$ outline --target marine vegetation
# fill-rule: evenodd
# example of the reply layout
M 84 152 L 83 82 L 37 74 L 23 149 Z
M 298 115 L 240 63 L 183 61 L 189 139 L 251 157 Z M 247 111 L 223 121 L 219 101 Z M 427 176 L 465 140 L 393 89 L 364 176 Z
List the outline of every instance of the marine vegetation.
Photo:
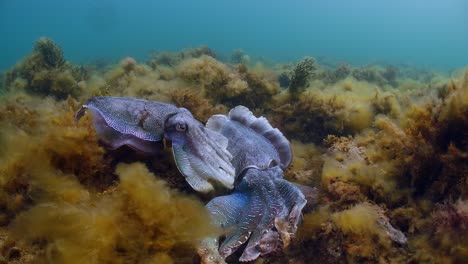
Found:
M 80 89 L 79 82 L 86 78 L 86 73 L 79 67 L 73 66 L 65 61 L 62 49 L 51 40 L 46 38 L 41 38 L 36 43 L 32 54 L 19 63 L 12 69 L 7 72 L 4 80 L 6 88 L 13 89 L 23 89 L 29 92 L 45 95 L 51 95 L 60 99 L 64 99 L 68 96 L 76 97 L 81 93 Z
M 247 54 L 246 55 L 242 49 L 235 49 L 231 55 L 230 62 L 234 64 L 248 64 L 250 60 L 250 58 Z
M 66 60 L 63 50 L 49 39 L 42 38 L 34 46 L 31 53 L 3 74 L 0 99 L 0 263 L 192 263 L 197 261 L 237 263 L 255 258 L 252 263 L 462 263 L 468 258 L 468 241 L 465 235 L 468 224 L 468 69 L 459 69 L 448 74 L 406 65 L 371 65 L 357 66 L 346 63 L 325 65 L 314 59 L 312 72 L 298 89 L 290 89 L 294 70 L 300 63 L 275 64 L 253 59 L 242 60 L 240 51 L 230 60 L 222 61 L 208 47 L 156 55 L 144 62 L 128 57 L 105 67 L 75 65 Z M 120 138 L 108 131 L 102 120 L 113 115 L 114 107 L 141 118 L 123 118 L 128 124 L 116 123 L 114 129 L 135 128 L 147 121 L 160 121 L 164 115 L 140 111 L 141 102 L 132 108 L 125 99 L 116 105 L 104 98 L 129 97 L 155 102 L 159 109 L 167 109 L 167 120 L 174 122 L 181 118 L 199 126 L 196 142 L 177 134 L 177 125 L 167 134 L 159 130 L 160 142 L 137 141 L 137 137 Z M 217 140 L 215 145 L 201 144 L 202 138 L 212 142 L 208 126 L 227 140 L 226 151 L 233 157 L 230 161 L 233 171 L 232 189 L 215 178 L 205 177 L 203 171 L 189 172 L 187 168 L 206 168 L 202 164 L 230 160 L 223 152 L 201 157 L 193 150 L 206 149 L 219 150 L 226 140 Z M 277 128 L 290 143 L 290 159 L 284 149 L 269 145 L 268 135 L 247 125 L 247 120 L 263 120 L 263 115 L 272 129 Z M 261 151 L 262 155 L 247 156 L 236 161 L 235 148 L 247 154 L 245 138 L 258 137 L 252 151 Z M 194 190 L 187 178 L 202 179 L 213 187 L 213 191 L 201 193 Z M 75 122 L 74 115 L 84 103 L 92 113 Z M 250 218 L 247 213 L 259 207 L 267 210 Z M 244 105 L 251 111 L 236 109 L 236 105 Z M 259 183 L 258 178 L 266 175 L 273 176 Z M 236 224 L 232 224 L 230 211 L 235 216 Z M 255 161 L 242 166 L 241 160 Z M 237 227 L 247 227 L 247 234 Z M 242 140 L 234 139 L 240 132 Z
M 215 58 L 217 57 L 215 52 L 205 45 L 201 47 L 192 49 L 187 49 L 177 53 L 165 52 L 154 52 L 146 63 L 154 69 L 163 66 L 168 66 L 170 67 L 178 65 L 182 61 L 186 59 L 193 58 L 198 58 L 204 55 L 209 56 Z
M 296 65 L 291 75 L 289 87 L 289 92 L 293 98 L 293 99 L 297 99 L 298 95 L 305 89 L 308 81 L 312 76 L 313 78 L 315 68 L 313 59 L 309 57 L 306 57 Z

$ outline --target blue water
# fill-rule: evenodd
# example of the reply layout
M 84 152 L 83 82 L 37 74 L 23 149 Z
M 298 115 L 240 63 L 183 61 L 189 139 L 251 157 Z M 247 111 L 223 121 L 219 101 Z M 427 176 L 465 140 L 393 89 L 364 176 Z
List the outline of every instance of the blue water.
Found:
M 356 65 L 376 62 L 405 63 L 445 70 L 450 70 L 468 65 L 468 0 L 352 0 L 315 0 L 238 0 L 234 1 L 208 0 L 174 0 L 168 1 L 146 0 L 86 0 L 74 1 L 52 0 L 0 0 L 0 71 L 9 68 L 30 52 L 35 41 L 42 36 L 50 37 L 63 47 L 66 58 L 75 63 L 83 63 L 106 59 L 118 59 L 128 55 L 143 60 L 154 50 L 179 50 L 185 48 L 207 45 L 219 53 L 228 53 L 237 48 L 241 48 L 252 57 L 262 56 L 272 60 L 281 61 L 295 60 L 307 55 L 334 61 L 346 61 Z

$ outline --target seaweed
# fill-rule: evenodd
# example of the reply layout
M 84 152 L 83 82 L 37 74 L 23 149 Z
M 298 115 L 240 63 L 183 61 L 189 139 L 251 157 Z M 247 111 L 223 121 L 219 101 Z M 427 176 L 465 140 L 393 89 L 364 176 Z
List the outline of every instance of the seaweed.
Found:
M 186 88 L 177 88 L 179 89 L 174 89 L 169 92 L 171 101 L 176 105 L 180 107 L 184 107 L 188 109 L 192 113 L 196 119 L 206 122 L 208 118 L 215 114 L 227 113 L 226 107 L 222 105 L 214 105 L 211 100 L 207 99 L 201 95 L 198 91 L 192 89 Z
M 227 84 L 229 77 L 229 71 L 228 67 L 220 62 L 209 56 L 204 55 L 198 58 L 191 58 L 183 61 L 178 67 L 178 76 L 187 82 L 196 84 L 200 86 L 205 89 L 208 96 L 215 98 L 220 95 L 219 92 L 219 88 L 224 86 Z
M 285 173 L 285 177 L 289 180 L 305 185 L 312 186 L 319 186 L 322 172 L 323 164 L 323 159 L 321 155 L 322 149 L 313 144 L 304 144 L 297 141 L 292 141 L 291 144 L 294 158 L 291 164 L 288 168 Z
M 233 51 L 231 55 L 230 62 L 234 64 L 248 64 L 250 60 L 250 57 L 244 53 L 245 52 L 241 49 L 237 49 Z
M 65 60 L 64 58 L 62 49 L 58 46 L 51 40 L 46 38 L 41 38 L 35 44 L 33 52 L 39 55 L 44 63 L 46 67 L 53 68 L 58 68 L 64 65 L 65 64 Z
M 216 53 L 213 50 L 206 46 L 201 46 L 201 47 L 190 49 L 186 49 L 179 52 L 154 52 L 150 57 L 146 63 L 148 65 L 152 68 L 156 69 L 162 66 L 167 66 L 172 67 L 176 66 L 184 60 L 192 58 L 198 58 L 204 56 L 209 56 L 213 58 L 217 57 Z
M 424 256 L 421 254 L 416 254 L 415 259 L 423 259 L 424 257 L 430 261 L 448 261 L 458 263 L 460 263 L 464 261 L 468 255 L 468 241 L 466 236 L 460 236 L 460 234 L 466 233 L 468 220 L 468 209 L 466 200 L 459 200 L 455 202 L 448 202 L 436 205 L 435 209 L 430 216 L 430 220 L 426 222 L 424 227 L 427 232 L 432 235 L 432 239 L 428 239 L 427 241 L 417 241 L 420 243 L 426 248 L 432 248 L 430 252 Z
M 120 96 L 137 97 L 149 99 L 153 97 L 163 97 L 166 90 L 166 81 L 161 79 L 160 71 L 151 69 L 147 64 L 139 64 L 134 58 L 128 57 L 123 59 L 116 65 L 104 73 L 103 76 L 97 76 L 85 84 L 85 92 L 90 96 L 116 95 Z
M 363 67 L 355 69 L 351 72 L 351 74 L 356 80 L 361 81 L 366 81 L 370 83 L 374 83 L 380 85 L 378 86 L 383 86 L 386 82 L 386 81 L 382 75 L 378 68 L 370 66 L 368 67 Z
M 321 67 L 317 69 L 316 77 L 314 78 L 321 80 L 325 83 L 329 85 L 338 82 L 347 78 L 351 73 L 352 68 L 348 64 L 342 63 L 343 64 L 339 64 L 336 68 L 323 68 Z
M 320 80 L 313 80 L 299 98 L 293 100 L 286 91 L 279 93 L 273 99 L 272 105 L 269 116 L 289 138 L 295 139 L 305 142 L 311 142 L 319 146 L 323 144 L 323 140 L 329 135 L 343 136 L 352 135 L 356 135 L 370 126 L 378 113 L 380 107 L 387 107 L 380 101 L 376 101 L 377 95 L 383 93 L 376 87 L 366 82 L 361 82 L 351 78 L 347 78 L 332 85 L 328 85 Z M 393 111 L 397 116 L 399 113 L 399 104 L 394 101 L 390 101 L 395 105 L 388 105 L 389 111 Z M 376 93 L 376 98 L 372 95 Z
M 276 76 L 268 73 L 262 72 L 258 70 L 254 71 L 250 69 L 244 64 L 239 64 L 236 68 L 236 70 L 240 76 L 243 81 L 240 82 L 241 86 L 233 86 L 238 87 L 243 90 L 238 95 L 227 99 L 225 104 L 232 107 L 238 104 L 242 104 L 246 106 L 251 109 L 263 109 L 267 107 L 269 102 L 273 96 L 279 92 L 279 85 L 276 80 Z M 243 89 L 244 83 L 242 82 L 246 82 L 248 89 Z
M 356 68 L 351 71 L 351 75 L 356 79 L 360 81 L 365 81 L 376 84 L 381 87 L 388 86 L 395 88 L 400 84 L 398 83 L 400 72 L 398 68 L 392 65 L 386 65 L 382 66 L 376 65 L 370 65 Z M 413 79 L 417 76 L 412 76 Z
M 288 88 L 291 82 L 291 79 L 288 74 L 289 73 L 283 72 L 278 76 L 278 81 L 281 88 Z
M 84 261 L 90 263 L 120 263 L 154 261 L 170 261 L 189 262 L 191 258 L 190 252 L 194 250 L 195 242 L 205 236 L 215 234 L 216 230 L 209 225 L 209 218 L 201 203 L 188 197 L 184 197 L 168 189 L 161 180 L 156 180 L 154 175 L 150 174 L 143 164 L 119 164 L 116 171 L 121 183 L 115 190 L 99 195 L 90 194 L 77 201 L 65 202 L 61 201 L 40 203 L 28 210 L 18 215 L 12 225 L 12 238 L 19 238 L 30 243 L 40 240 L 45 254 L 37 256 L 37 261 L 69 263 L 80 263 Z M 76 185 L 68 188 L 87 193 L 84 188 Z
M 264 108 L 269 99 L 279 91 L 278 85 L 274 79 L 274 76 L 250 70 L 245 64 L 240 64 L 233 68 L 226 65 L 209 56 L 202 56 L 198 58 L 192 58 L 182 61 L 177 67 L 177 75 L 191 86 L 195 90 L 196 90 L 204 96 L 229 107 L 233 107 L 239 104 L 242 104 L 252 109 L 260 109 Z
M 52 96 L 58 99 L 66 99 L 68 95 L 76 98 L 80 95 L 81 90 L 75 77 L 77 72 L 72 66 L 65 61 L 63 54 L 62 49 L 51 40 L 46 38 L 40 38 L 35 45 L 32 54 L 27 57 L 13 68 L 6 72 L 4 85 L 7 90 L 13 91 L 19 88 L 25 90 L 30 93 L 45 96 Z
M 5 92 L 5 76 L 4 72 L 0 72 L 0 96 L 4 94 Z
M 346 64 L 342 64 L 338 66 L 333 73 L 333 78 L 332 83 L 333 81 L 335 82 L 339 80 L 345 79 L 351 72 L 351 71 L 348 65 Z
M 246 55 L 238 49 L 229 64 L 221 62 L 213 51 L 205 47 L 173 53 L 157 53 L 144 64 L 128 56 L 114 64 L 75 66 L 65 60 L 62 49 L 49 39 L 39 39 L 31 54 L 3 75 L 0 106 L 0 263 L 74 262 L 105 263 L 191 263 L 199 239 L 218 233 L 210 224 L 203 204 L 209 197 L 196 197 L 179 173 L 166 148 L 162 156 L 148 157 L 127 148 L 108 150 L 101 147 L 93 129 L 91 116 L 76 125 L 72 114 L 88 97 L 96 95 L 128 96 L 173 103 L 190 110 L 196 118 L 205 121 L 213 114 L 225 114 L 229 108 L 241 104 L 264 116 L 291 141 L 294 158 L 285 175 L 286 179 L 308 186 L 317 186 L 320 191 L 319 204 L 305 207 L 303 222 L 289 248 L 260 260 L 264 263 L 310 263 L 389 262 L 461 263 L 468 257 L 467 240 L 462 236 L 467 230 L 468 120 L 468 70 L 457 71 L 450 78 L 429 70 L 403 65 L 371 65 L 360 67 L 349 65 L 320 65 L 312 59 L 305 59 L 297 64 L 254 63 L 246 60 Z
M 315 74 L 314 72 L 316 68 L 314 64 L 315 64 L 315 60 L 310 57 L 306 57 L 296 65 L 291 75 L 291 81 L 289 85 L 289 92 L 293 99 L 298 98 L 301 93 L 306 87 L 307 83 Z
M 216 229 L 210 226 L 207 212 L 198 200 L 170 189 L 165 181 L 156 178 L 143 164 L 119 165 L 114 173 L 117 156 L 105 152 L 99 145 L 89 117 L 76 125 L 72 117 L 79 103 L 73 100 L 58 102 L 51 99 L 37 103 L 34 98 L 26 99 L 25 105 L 13 98 L 8 107 L 14 111 L 24 114 L 28 111 L 36 114 L 22 121 L 29 124 L 7 125 L 8 121 L 0 120 L 2 126 L 0 143 L 3 150 L 0 160 L 0 231 L 8 226 L 8 233 L 1 236 L 6 242 L 0 246 L 2 255 L 6 260 L 21 263 L 46 262 L 63 262 L 118 263 L 148 261 L 175 261 L 190 262 L 198 239 L 215 233 Z M 176 172 L 175 165 L 170 172 L 165 172 L 168 176 Z

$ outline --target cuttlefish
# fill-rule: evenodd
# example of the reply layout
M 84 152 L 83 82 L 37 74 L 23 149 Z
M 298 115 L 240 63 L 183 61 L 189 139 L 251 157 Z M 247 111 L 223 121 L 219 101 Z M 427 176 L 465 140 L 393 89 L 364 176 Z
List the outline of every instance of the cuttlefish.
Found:
M 214 115 L 207 122 L 205 126 L 187 110 L 170 104 L 139 99 L 119 97 L 93 97 L 78 110 L 75 117 L 78 121 L 89 109 L 93 114 L 94 126 L 100 139 L 109 147 L 114 149 L 126 145 L 143 152 L 153 154 L 160 152 L 163 147 L 162 140 L 171 141 L 174 159 L 179 170 L 191 187 L 198 192 L 210 192 L 218 185 L 225 188 L 226 195 L 213 198 L 206 206 L 210 214 L 212 222 L 224 231 L 222 238 L 207 238 L 201 242 L 198 251 L 203 263 L 222 263 L 225 259 L 245 245 L 239 261 L 250 261 L 288 246 L 296 231 L 302 215 L 302 210 L 308 201 L 316 200 L 317 192 L 315 188 L 297 185 L 284 179 L 283 172 L 291 163 L 292 155 L 290 143 L 278 129 L 272 127 L 265 117 L 256 117 L 245 106 L 238 106 L 232 109 L 228 115 Z

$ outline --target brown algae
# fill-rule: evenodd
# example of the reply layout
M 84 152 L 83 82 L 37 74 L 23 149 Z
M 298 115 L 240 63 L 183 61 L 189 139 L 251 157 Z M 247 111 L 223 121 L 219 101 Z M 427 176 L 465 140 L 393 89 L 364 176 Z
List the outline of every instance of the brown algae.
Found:
M 74 65 L 65 60 L 62 50 L 52 40 L 40 38 L 30 55 L 4 74 L 0 106 L 0 263 L 192 263 L 199 240 L 219 233 L 211 224 L 203 204 L 208 198 L 198 196 L 189 190 L 170 159 L 143 157 L 131 150 L 109 151 L 100 146 L 89 117 L 78 123 L 73 121 L 73 114 L 88 97 L 99 95 L 127 96 L 172 103 L 189 109 L 200 120 L 205 121 L 213 114 L 224 113 L 234 105 L 244 104 L 257 115 L 263 115 L 291 141 L 294 154 L 292 165 L 284 174 L 290 181 L 320 188 L 319 204 L 306 209 L 301 227 L 286 250 L 260 259 L 257 263 L 312 262 L 335 263 L 358 262 L 385 263 L 428 262 L 461 263 L 468 258 L 468 242 L 466 236 L 459 236 L 468 230 L 468 69 L 449 76 L 387 66 L 354 67 L 344 64 L 331 69 L 310 58 L 292 65 L 265 65 L 253 61 L 244 54 L 233 54 L 233 64 L 218 60 L 215 53 L 206 47 L 174 53 L 156 53 L 145 64 L 128 57 L 105 69 Z

